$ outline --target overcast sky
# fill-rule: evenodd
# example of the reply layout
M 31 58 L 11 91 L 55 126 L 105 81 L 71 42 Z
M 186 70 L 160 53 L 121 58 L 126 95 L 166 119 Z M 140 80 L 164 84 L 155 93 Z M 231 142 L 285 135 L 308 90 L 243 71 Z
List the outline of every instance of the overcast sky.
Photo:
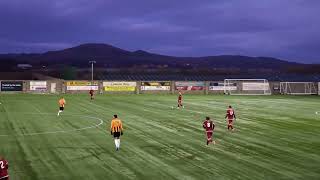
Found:
M 0 0 L 0 53 L 29 52 L 42 52 L 61 49 L 85 43 L 92 43 L 96 42 L 110 44 L 128 50 L 136 50 L 140 49 L 156 53 L 179 56 L 202 56 L 226 54 L 256 56 L 270 56 L 300 62 L 313 63 L 320 62 L 320 0 Z

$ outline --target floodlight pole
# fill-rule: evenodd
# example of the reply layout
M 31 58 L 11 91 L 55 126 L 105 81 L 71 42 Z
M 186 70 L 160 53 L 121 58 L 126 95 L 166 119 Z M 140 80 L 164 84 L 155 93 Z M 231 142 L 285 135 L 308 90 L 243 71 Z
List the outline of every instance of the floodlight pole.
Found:
M 89 61 L 90 64 L 91 62 L 91 86 L 93 86 L 93 70 L 94 64 L 97 62 L 95 61 Z

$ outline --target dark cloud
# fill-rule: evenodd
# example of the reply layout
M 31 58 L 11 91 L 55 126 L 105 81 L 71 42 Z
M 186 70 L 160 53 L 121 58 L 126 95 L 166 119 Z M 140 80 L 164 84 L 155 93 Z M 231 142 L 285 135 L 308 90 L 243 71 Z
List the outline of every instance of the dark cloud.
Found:
M 164 54 L 182 56 L 202 56 L 224 54 L 238 54 L 254 56 L 270 56 L 303 62 L 320 62 L 320 24 L 318 18 L 320 14 L 320 0 L 270 0 L 266 1 L 248 0 L 203 0 L 199 1 L 191 0 L 178 1 L 166 0 L 159 1 L 141 0 L 137 1 L 123 0 L 66 0 L 62 1 L 40 0 L 0 0 L 0 53 L 11 52 L 41 52 L 49 50 L 60 49 L 88 42 L 99 42 L 108 43 L 126 49 L 133 50 L 142 49 Z

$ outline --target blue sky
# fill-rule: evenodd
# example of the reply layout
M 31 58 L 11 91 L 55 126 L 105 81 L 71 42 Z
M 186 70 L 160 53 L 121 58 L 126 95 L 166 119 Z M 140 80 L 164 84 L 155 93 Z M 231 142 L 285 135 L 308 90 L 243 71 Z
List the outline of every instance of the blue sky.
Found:
M 320 0 L 314 0 L 182 0 L 62 0 L 58 1 L 46 0 L 0 0 L 0 53 L 31 52 L 42 52 L 61 49 L 85 43 L 105 43 L 129 50 L 136 50 L 140 49 L 156 53 L 178 56 L 203 56 L 229 54 L 234 55 L 267 56 L 308 63 L 320 63 Z

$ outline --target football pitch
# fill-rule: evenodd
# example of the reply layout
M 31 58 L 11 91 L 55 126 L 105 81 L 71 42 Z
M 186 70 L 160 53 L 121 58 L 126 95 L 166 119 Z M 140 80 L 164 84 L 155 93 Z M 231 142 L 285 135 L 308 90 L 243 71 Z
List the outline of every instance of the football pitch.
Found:
M 159 179 L 169 180 L 174 179 L 198 180 L 207 179 L 301 179 L 305 180 L 320 179 L 320 97 L 314 96 L 225 96 L 203 95 L 184 95 L 184 104 L 186 108 L 180 110 L 176 109 L 176 95 L 98 95 L 94 101 L 90 101 L 88 95 L 64 95 L 67 102 L 66 108 L 60 117 L 57 117 L 59 95 L 0 94 L 0 155 L 4 156 L 9 162 L 9 172 L 12 180 L 81 180 L 136 179 L 140 180 Z M 124 125 L 124 134 L 121 139 L 121 151 L 115 151 L 114 142 L 109 130 L 112 114 L 118 114 Z M 214 135 L 217 144 L 206 146 L 206 139 L 202 125 L 205 116 L 210 116 L 216 124 Z M 232 132 L 226 130 L 225 112 L 228 105 L 233 105 L 238 118 L 235 124 L 236 131 Z

